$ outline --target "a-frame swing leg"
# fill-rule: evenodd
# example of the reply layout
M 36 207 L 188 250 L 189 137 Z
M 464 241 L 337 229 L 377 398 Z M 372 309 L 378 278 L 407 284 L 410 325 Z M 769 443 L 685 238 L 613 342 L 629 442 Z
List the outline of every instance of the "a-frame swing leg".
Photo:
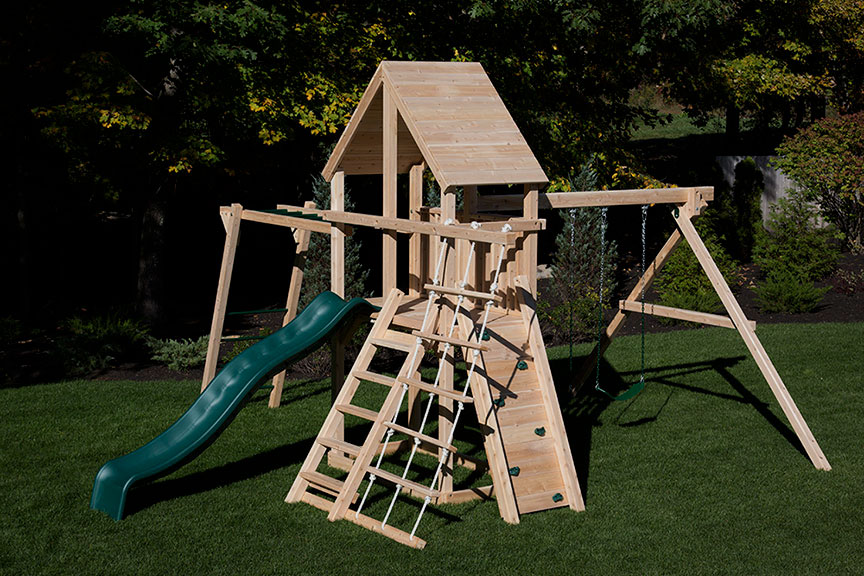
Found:
M 289 287 L 282 324 L 283 327 L 293 320 L 297 313 L 304 272 L 306 256 L 310 242 L 311 230 L 296 228 L 293 233 L 296 246 L 295 255 Z M 269 408 L 277 408 L 280 404 L 286 373 L 284 370 L 273 377 L 272 382 L 273 386 L 268 403 Z M 316 204 L 311 201 L 304 202 L 304 208 L 316 209 Z M 285 206 L 277 206 L 278 209 Z
M 202 392 L 214 377 L 216 372 L 227 304 L 228 295 L 239 236 L 242 211 L 242 204 L 231 204 L 230 212 L 220 212 L 226 232 L 226 236 L 215 303 L 201 388 Z
M 580 368 L 571 384 L 571 391 L 578 391 L 584 383 L 596 365 L 598 354 L 602 357 L 614 337 L 623 326 L 628 316 L 625 311 L 619 309 L 595 346 Z M 646 292 L 671 254 L 679 244 L 682 238 L 681 233 L 676 228 L 670 236 L 655 258 L 646 268 L 642 277 L 636 284 L 626 300 L 635 300 L 639 298 L 643 281 Z
M 689 210 L 682 210 L 675 217 L 676 222 L 706 274 L 763 375 L 811 461 L 817 469 L 829 471 L 831 467 L 812 433 L 785 386 L 772 362 L 712 258 L 690 219 Z

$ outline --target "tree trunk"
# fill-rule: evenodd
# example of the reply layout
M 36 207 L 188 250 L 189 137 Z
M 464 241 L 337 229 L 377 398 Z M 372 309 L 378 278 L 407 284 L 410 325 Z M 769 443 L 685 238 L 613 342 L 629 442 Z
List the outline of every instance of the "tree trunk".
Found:
M 165 277 L 166 269 L 165 260 L 167 244 L 166 219 L 168 204 L 169 190 L 175 183 L 170 180 L 160 185 L 148 197 L 143 207 L 141 228 L 139 262 L 137 285 L 136 309 L 145 321 L 153 325 L 157 325 L 165 321 Z

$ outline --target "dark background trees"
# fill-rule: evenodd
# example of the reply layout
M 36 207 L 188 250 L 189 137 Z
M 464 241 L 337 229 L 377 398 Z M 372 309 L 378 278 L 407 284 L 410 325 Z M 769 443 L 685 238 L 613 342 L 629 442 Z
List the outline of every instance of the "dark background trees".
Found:
M 1 64 L 5 79 L 2 131 L 13 152 L 3 157 L 7 176 L 2 209 L 3 259 L 2 312 L 31 322 L 50 321 L 81 308 L 131 307 L 154 324 L 183 315 L 208 314 L 223 235 L 215 207 L 233 201 L 256 207 L 311 199 L 311 183 L 381 59 L 478 60 L 485 67 L 536 154 L 551 176 L 566 176 L 590 158 L 607 184 L 620 164 L 634 164 L 624 147 L 637 124 L 659 120 L 657 112 L 628 98 L 639 85 L 655 84 L 700 119 L 728 110 L 727 128 L 734 136 L 737 117 L 761 127 L 793 127 L 825 114 L 826 106 L 846 113 L 862 107 L 862 9 L 852 0 L 773 2 L 702 0 L 686 4 L 644 0 L 525 2 L 521 0 L 339 3 L 326 1 L 264 2 L 125 1 L 60 6 L 44 3 L 17 5 L 3 24 Z M 252 274 L 255 292 L 276 297 L 291 249 L 282 238 L 251 227 L 241 244 L 262 255 L 247 257 L 249 270 L 275 269 L 276 278 Z M 362 209 L 364 190 L 357 189 L 354 197 Z

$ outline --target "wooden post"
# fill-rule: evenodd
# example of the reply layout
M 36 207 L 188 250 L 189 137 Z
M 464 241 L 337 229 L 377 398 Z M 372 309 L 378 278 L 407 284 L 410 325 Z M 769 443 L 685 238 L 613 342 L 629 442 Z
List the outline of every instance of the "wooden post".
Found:
M 331 291 L 345 299 L 345 234 L 343 225 L 334 225 L 331 229 Z M 342 386 L 344 379 L 344 365 L 345 361 L 344 350 L 343 346 L 335 346 L 331 344 L 331 399 L 335 397 Z M 331 210 L 343 212 L 345 208 L 344 197 L 344 172 L 340 171 L 335 173 L 331 181 Z M 334 418 L 334 437 L 338 439 L 344 439 L 344 415 L 338 412 Z
M 236 203 L 231 205 L 231 212 L 226 216 L 222 216 L 226 232 L 226 236 L 215 303 L 201 388 L 202 393 L 215 376 L 219 357 L 219 353 L 230 285 L 237 245 L 239 240 L 239 229 L 243 210 L 242 205 Z
M 383 134 L 383 217 L 397 218 L 397 149 L 398 127 L 398 112 L 394 98 L 386 85 L 384 89 Z M 395 231 L 384 231 L 382 239 L 382 262 L 383 268 L 382 295 L 389 294 L 392 289 L 396 288 L 397 270 L 397 235 Z
M 288 293 L 282 324 L 283 327 L 295 318 L 297 311 L 304 272 L 306 256 L 312 231 L 298 228 L 294 230 L 293 234 L 296 246 L 295 251 L 295 256 L 291 275 Z M 273 387 L 268 402 L 269 408 L 277 408 L 280 404 L 286 374 L 284 370 L 274 376 L 272 383 Z M 308 201 L 303 204 L 305 208 L 316 208 L 315 202 Z
M 536 297 L 537 293 L 537 278 L 538 238 L 536 233 L 525 232 L 523 238 L 521 259 L 522 267 L 520 274 L 528 280 L 529 285 L 532 296 Z M 539 191 L 537 185 L 531 184 L 524 185 L 523 214 L 523 218 L 535 219 L 539 217 L 539 203 L 538 205 Z
M 410 236 L 409 245 L 409 285 L 408 296 L 413 297 L 418 297 L 425 282 L 421 240 L 422 234 L 414 233 Z M 421 163 L 411 167 L 409 177 L 409 219 L 413 221 L 421 221 L 420 210 L 423 204 L 423 173 L 425 169 L 425 164 Z
M 345 297 L 345 289 L 344 285 L 345 273 L 345 238 L 344 225 L 336 224 L 331 227 L 331 291 L 343 298 Z M 344 212 L 344 172 L 340 171 L 335 173 L 331 181 L 331 187 L 330 210 Z
M 444 443 L 448 440 L 453 425 L 454 403 L 452 399 L 445 398 L 439 395 L 439 425 L 438 436 Z M 447 242 L 449 247 L 443 270 L 442 285 L 446 287 L 454 287 L 457 279 L 458 256 L 455 249 L 455 240 L 450 238 Z M 453 390 L 454 365 L 451 361 L 454 357 L 452 345 L 449 352 L 442 365 L 439 386 L 445 390 Z M 441 219 L 443 223 L 450 219 L 455 219 L 456 213 L 456 201 L 455 194 L 451 191 L 442 190 L 441 197 Z M 449 335 L 449 330 L 453 317 L 453 309 L 444 303 L 441 307 L 439 318 L 439 334 Z M 453 491 L 453 476 L 442 469 L 439 485 L 439 490 L 443 495 Z M 455 306 L 454 297 L 444 296 L 448 300 Z
M 707 275 L 732 320 L 763 375 L 811 461 L 817 469 L 830 470 L 830 465 L 812 433 L 785 386 L 773 364 L 723 277 L 719 269 L 713 260 L 690 219 L 690 214 L 685 210 L 680 210 L 677 216 L 673 214 L 677 224 Z

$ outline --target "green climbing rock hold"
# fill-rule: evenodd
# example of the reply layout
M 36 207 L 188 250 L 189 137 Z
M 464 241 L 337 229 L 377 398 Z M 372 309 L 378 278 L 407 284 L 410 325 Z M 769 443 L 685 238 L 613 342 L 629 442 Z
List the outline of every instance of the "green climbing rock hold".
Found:
M 562 494 L 560 493 L 555 493 L 552 498 L 555 503 L 561 502 L 564 498 Z
M 545 436 L 546 431 L 544 427 L 534 428 L 534 433 L 539 436 L 541 437 Z
M 517 363 L 517 369 L 522 370 L 526 370 L 528 367 L 527 361 L 521 360 Z
M 509 474 L 514 477 L 519 476 L 520 470 L 519 466 L 515 466 L 510 468 L 509 469 Z
M 492 402 L 496 407 L 500 407 L 504 406 L 505 400 L 502 396 L 498 398 L 493 400 Z
M 482 340 L 485 341 L 489 341 L 491 337 L 488 331 L 484 331 L 482 335 Z

